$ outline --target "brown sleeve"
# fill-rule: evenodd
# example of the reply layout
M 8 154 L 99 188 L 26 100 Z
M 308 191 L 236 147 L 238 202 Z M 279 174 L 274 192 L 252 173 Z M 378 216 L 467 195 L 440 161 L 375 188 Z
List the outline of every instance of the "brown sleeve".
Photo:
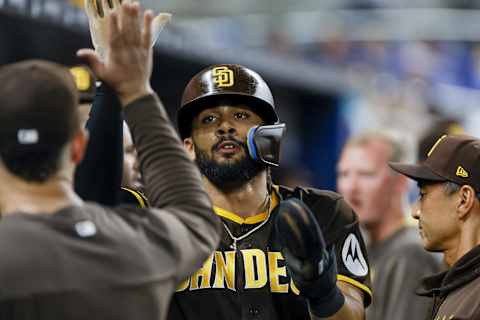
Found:
M 178 280 L 182 280 L 195 270 L 217 246 L 219 240 L 220 222 L 218 217 L 214 214 L 211 201 L 203 187 L 200 174 L 196 166 L 188 156 L 182 143 L 172 125 L 164 108 L 156 95 L 148 95 L 133 102 L 124 108 L 125 119 L 132 133 L 133 140 L 138 154 L 141 171 L 144 178 L 146 194 L 152 207 L 162 209 L 149 211 L 166 224 L 166 231 L 164 247 L 172 251 L 176 264 Z

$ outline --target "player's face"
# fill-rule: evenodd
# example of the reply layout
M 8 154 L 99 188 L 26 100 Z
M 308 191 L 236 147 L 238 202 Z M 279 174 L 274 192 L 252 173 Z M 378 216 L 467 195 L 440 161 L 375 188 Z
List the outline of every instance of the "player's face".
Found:
M 206 109 L 201 112 L 194 118 L 192 126 L 192 133 L 196 146 L 207 153 L 208 157 L 220 164 L 237 162 L 248 155 L 246 143 L 247 135 L 250 128 L 262 123 L 262 119 L 246 106 L 242 105 L 236 106 L 220 106 Z
M 138 164 L 138 160 L 136 150 L 128 127 L 124 124 L 124 133 L 123 137 L 124 153 L 123 170 L 122 185 L 135 188 L 139 188 L 142 186 L 141 177 Z
M 391 193 L 394 192 L 394 179 L 398 177 L 391 170 L 387 164 L 391 150 L 386 144 L 380 141 L 376 142 L 374 141 L 364 145 L 357 145 L 347 146 L 343 151 L 339 162 L 337 166 L 337 186 L 338 190 L 345 198 L 347 202 L 354 210 L 358 214 L 360 222 L 367 226 L 378 224 L 385 215 L 386 211 L 390 209 L 391 203 Z
M 457 222 L 456 215 L 456 194 L 451 195 L 447 195 L 444 190 L 443 183 L 437 183 L 433 184 L 425 184 L 420 187 L 420 195 L 412 211 L 412 217 L 418 221 L 419 232 L 426 250 L 433 251 L 443 251 L 450 247 L 456 247 L 456 240 L 460 232 Z
M 242 186 L 258 175 L 258 174 L 266 168 L 261 164 L 251 159 L 249 155 L 246 142 L 249 129 L 262 123 L 262 119 L 250 109 L 246 106 L 242 105 L 231 106 L 227 105 L 222 105 L 206 109 L 199 113 L 194 119 L 192 125 L 192 138 L 184 140 L 188 149 L 194 154 L 194 158 L 204 176 L 218 188 L 221 190 L 232 190 Z

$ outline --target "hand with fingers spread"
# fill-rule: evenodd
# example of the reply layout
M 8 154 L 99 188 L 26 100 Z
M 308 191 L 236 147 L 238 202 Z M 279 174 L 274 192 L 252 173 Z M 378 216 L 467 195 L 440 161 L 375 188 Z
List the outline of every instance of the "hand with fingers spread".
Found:
M 105 19 L 108 24 L 106 40 L 105 60 L 102 60 L 98 53 L 90 49 L 81 49 L 76 53 L 79 57 L 87 60 L 97 77 L 105 82 L 116 91 L 120 100 L 124 106 L 136 99 L 148 94 L 152 92 L 149 81 L 152 71 L 153 50 L 151 46 L 153 13 L 148 9 L 143 16 L 143 28 L 140 22 L 140 8 L 138 3 L 124 3 L 119 5 L 118 9 L 111 12 Z
M 132 4 L 133 0 L 85 0 L 85 10 L 88 18 L 91 37 L 94 48 L 102 62 L 105 58 L 107 44 L 108 30 L 108 16 L 112 13 L 118 11 L 122 2 L 128 3 Z M 151 45 L 154 45 L 165 25 L 171 20 L 171 13 L 160 13 L 152 20 L 152 32 Z

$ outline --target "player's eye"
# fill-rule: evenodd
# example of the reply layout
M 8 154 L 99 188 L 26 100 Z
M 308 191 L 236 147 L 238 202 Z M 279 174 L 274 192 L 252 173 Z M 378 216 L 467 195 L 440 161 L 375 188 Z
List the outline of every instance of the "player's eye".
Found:
M 201 120 L 202 123 L 205 124 L 209 124 L 213 122 L 217 119 L 217 117 L 213 115 L 208 115 L 204 117 Z
M 249 118 L 249 114 L 245 112 L 236 112 L 234 115 L 235 119 L 240 120 L 244 120 Z
M 370 170 L 364 170 L 366 171 L 362 171 L 358 174 L 362 177 L 368 178 L 375 177 L 376 175 L 376 171 Z

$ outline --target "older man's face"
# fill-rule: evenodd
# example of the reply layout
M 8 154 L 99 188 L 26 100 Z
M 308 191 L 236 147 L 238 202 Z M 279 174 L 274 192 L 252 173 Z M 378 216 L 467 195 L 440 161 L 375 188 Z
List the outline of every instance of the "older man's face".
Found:
M 387 165 L 391 152 L 390 147 L 385 143 L 381 141 L 373 141 L 363 145 L 357 145 L 347 146 L 343 151 L 339 162 L 337 166 L 337 184 L 338 190 L 345 198 L 348 204 L 352 207 L 359 217 L 360 222 L 366 226 L 378 224 L 383 218 L 387 210 L 390 210 L 395 185 L 395 181 L 399 176 L 392 171 Z

